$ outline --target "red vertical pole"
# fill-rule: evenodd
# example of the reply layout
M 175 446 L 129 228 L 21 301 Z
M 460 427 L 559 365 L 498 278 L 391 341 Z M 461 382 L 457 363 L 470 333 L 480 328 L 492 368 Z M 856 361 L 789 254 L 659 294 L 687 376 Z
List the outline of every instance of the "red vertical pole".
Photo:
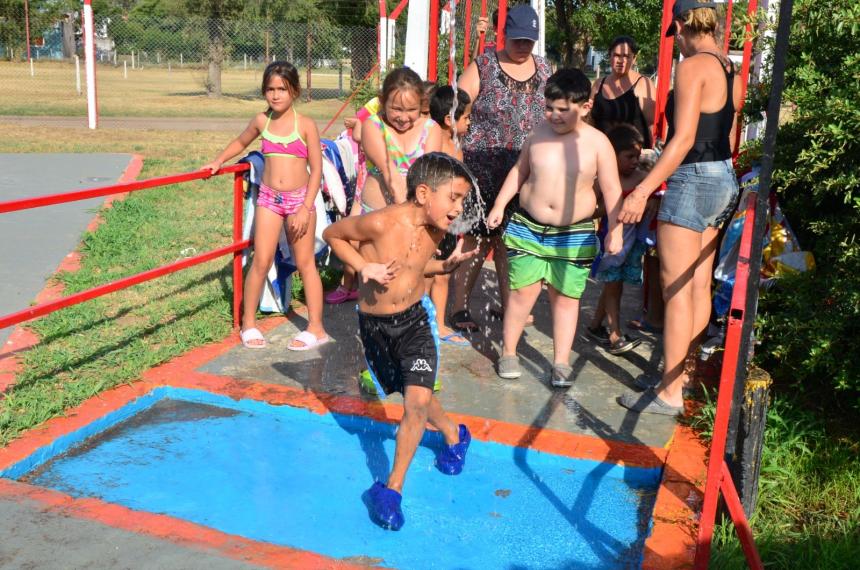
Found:
M 745 101 L 749 80 L 750 67 L 752 54 L 752 25 L 751 23 L 755 21 L 754 17 L 758 10 L 757 0 L 750 0 L 748 6 L 748 22 L 745 28 L 745 33 L 742 64 L 740 73 L 741 75 L 741 102 Z M 743 129 L 742 118 L 738 111 L 738 117 L 735 134 L 735 154 L 736 156 L 740 147 L 741 135 Z
M 485 32 L 480 32 L 479 37 L 479 44 L 478 55 L 483 54 L 485 47 Z M 481 11 L 481 17 L 486 19 L 487 15 L 487 0 L 482 0 Z M 489 24 L 492 26 L 492 23 Z
M 498 27 L 495 42 L 497 51 L 498 50 L 504 49 L 504 36 L 507 11 L 507 0 L 500 0 L 498 7 Z
M 728 0 L 727 5 L 725 28 L 724 39 L 724 53 L 728 55 L 730 46 L 731 32 L 732 17 L 733 7 L 733 0 Z
M 25 18 L 26 40 L 26 46 L 27 60 L 29 64 L 31 58 L 30 45 L 31 41 L 30 36 L 29 15 L 28 0 L 24 1 Z
M 429 29 L 428 69 L 427 78 L 429 81 L 436 82 L 438 77 L 437 67 L 438 51 L 439 7 L 439 0 L 430 0 Z
M 451 12 L 450 16 L 451 20 L 451 24 L 449 28 L 448 40 L 449 44 L 448 49 L 448 84 L 452 86 L 454 78 L 454 68 L 455 62 L 452 56 L 452 47 L 455 47 L 456 38 L 453 31 L 456 29 L 456 10 L 449 0 L 448 7 Z
M 465 70 L 469 63 L 469 58 L 471 47 L 471 0 L 466 0 L 465 11 L 464 40 L 463 69 Z
M 240 324 L 241 308 L 243 293 L 242 252 L 237 250 L 233 255 L 233 324 L 234 328 L 238 328 Z M 242 173 L 237 172 L 234 174 L 233 195 L 233 243 L 241 241 L 242 237 L 242 214 L 243 196 L 244 190 Z
M 672 12 L 674 0 L 664 0 L 660 32 L 661 36 L 660 41 L 655 115 L 654 122 L 654 133 L 656 139 L 664 139 L 666 130 L 665 109 L 671 82 L 671 75 L 673 59 L 674 38 L 663 36 L 672 21 Z

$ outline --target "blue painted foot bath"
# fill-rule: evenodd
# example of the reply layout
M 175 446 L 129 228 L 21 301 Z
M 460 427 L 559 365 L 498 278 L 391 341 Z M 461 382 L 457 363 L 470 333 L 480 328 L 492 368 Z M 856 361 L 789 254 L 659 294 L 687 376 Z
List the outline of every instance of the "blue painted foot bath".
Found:
M 433 462 L 444 442 L 437 433 L 427 433 L 413 460 L 403 493 L 404 527 L 398 532 L 386 531 L 371 523 L 363 495 L 375 480 L 385 481 L 394 456 L 395 425 L 334 413 L 320 415 L 304 409 L 230 398 L 198 390 L 165 387 L 157 389 L 5 470 L 0 475 L 79 497 L 94 497 L 134 509 L 173 516 L 243 537 L 320 553 L 330 557 L 397 568 L 488 569 L 630 568 L 640 566 L 660 476 L 660 469 L 633 468 L 560 456 L 473 439 L 462 474 L 448 477 L 438 471 Z

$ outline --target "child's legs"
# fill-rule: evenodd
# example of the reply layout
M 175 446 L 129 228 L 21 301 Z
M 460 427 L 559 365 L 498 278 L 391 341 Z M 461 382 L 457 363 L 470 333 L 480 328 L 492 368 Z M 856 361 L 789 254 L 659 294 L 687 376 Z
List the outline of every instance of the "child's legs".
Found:
M 493 258 L 498 282 L 500 298 L 500 302 L 503 312 L 507 308 L 510 292 L 508 252 L 501 235 L 496 235 L 490 237 L 490 242 L 493 248 Z
M 610 331 L 610 339 L 613 343 L 620 338 L 622 333 L 620 325 L 620 306 L 623 289 L 623 281 L 614 281 L 605 283 L 601 297 L 604 301 L 608 327 Z
M 447 330 L 445 323 L 445 316 L 449 290 L 450 278 L 450 274 L 439 274 L 431 278 L 430 293 L 430 297 L 436 309 L 436 317 L 437 325 L 440 331 Z
M 542 289 L 542 281 L 539 281 L 511 290 L 508 299 L 508 305 L 504 313 L 503 324 L 503 339 L 502 356 L 515 356 L 517 346 L 529 315 Z
M 323 304 L 323 293 L 321 280 L 316 265 L 314 252 L 316 213 L 311 211 L 307 230 L 303 236 L 289 243 L 301 278 L 305 294 L 305 299 L 308 311 L 308 323 L 307 330 L 318 337 L 325 333 L 322 322 Z
M 462 251 L 470 251 L 478 247 L 478 254 L 461 264 L 453 273 L 453 294 L 454 298 L 453 305 L 454 313 L 468 308 L 469 297 L 473 289 L 490 246 L 489 240 L 484 236 L 479 240 L 476 236 L 465 234 Z
M 396 446 L 393 467 L 387 482 L 387 487 L 401 493 L 407 471 L 425 430 L 428 419 L 431 402 L 434 400 L 431 389 L 421 386 L 409 385 L 404 388 L 404 412 L 396 436 Z
M 550 285 L 548 291 L 553 323 L 553 330 L 554 364 L 569 365 L 570 354 L 575 336 L 579 310 L 579 299 L 566 296 L 557 290 L 554 286 Z
M 645 267 L 647 286 L 647 306 L 646 319 L 649 324 L 659 328 L 663 326 L 664 314 L 664 303 L 660 283 L 660 266 L 659 257 L 652 255 L 646 255 L 645 260 Z
M 431 399 L 428 409 L 428 420 L 430 424 L 440 432 L 444 436 L 445 440 L 448 445 L 453 445 L 459 442 L 459 427 L 447 416 L 438 399 L 434 394 Z
M 603 325 L 603 322 L 606 317 L 606 284 L 604 284 L 596 307 L 594 313 L 593 317 L 589 326 L 592 329 L 597 329 Z
M 280 234 L 283 230 L 285 221 L 282 216 L 264 207 L 257 207 L 255 211 L 254 224 L 254 252 L 251 267 L 247 273 L 245 282 L 243 303 L 242 330 L 246 330 L 256 326 L 256 314 L 265 281 L 272 265 Z

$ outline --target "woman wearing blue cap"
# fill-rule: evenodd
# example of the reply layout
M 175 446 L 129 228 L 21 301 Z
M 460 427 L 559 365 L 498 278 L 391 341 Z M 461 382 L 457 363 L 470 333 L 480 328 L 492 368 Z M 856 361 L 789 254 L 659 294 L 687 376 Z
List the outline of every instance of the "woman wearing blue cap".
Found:
M 661 261 L 661 283 L 665 302 L 664 371 L 661 377 L 640 376 L 635 383 L 646 392 L 642 394 L 627 393 L 619 398 L 619 404 L 634 411 L 672 415 L 683 413 L 682 389 L 689 379 L 685 366 L 688 356 L 697 346 L 708 324 L 711 307 L 711 275 L 719 228 L 732 212 L 739 192 L 732 164 L 731 134 L 741 101 L 740 78 L 735 75 L 733 64 L 722 52 L 715 37 L 718 21 L 715 2 L 693 0 L 676 0 L 666 37 L 674 36 L 684 60 L 676 66 L 674 90 L 667 103 L 666 113 L 669 130 L 664 151 L 650 173 L 625 200 L 619 219 L 626 224 L 640 221 L 648 197 L 666 179 L 667 188 L 658 213 L 658 251 Z
M 539 35 L 538 14 L 529 5 L 516 5 L 508 12 L 505 24 L 504 49 L 485 52 L 469 65 L 458 82 L 458 86 L 466 91 L 473 101 L 470 127 L 463 141 L 464 161 L 477 178 L 481 197 L 487 211 L 492 205 L 508 173 L 516 162 L 522 147 L 532 128 L 543 119 L 545 106 L 544 89 L 552 68 L 544 58 L 531 54 Z M 501 238 L 501 227 L 490 231 L 482 220 L 470 235 L 465 236 L 464 250 L 480 247 L 478 255 L 460 266 L 454 274 L 452 327 L 461 331 L 474 331 L 479 327 L 468 311 L 468 300 L 487 252 L 493 248 L 502 307 L 506 307 L 508 292 L 507 253 Z

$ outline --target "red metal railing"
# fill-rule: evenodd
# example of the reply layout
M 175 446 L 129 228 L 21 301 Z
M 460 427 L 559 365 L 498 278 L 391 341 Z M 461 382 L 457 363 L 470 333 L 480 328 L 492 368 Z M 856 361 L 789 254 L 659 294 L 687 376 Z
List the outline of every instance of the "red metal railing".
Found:
M 238 164 L 222 168 L 214 175 L 233 174 L 233 213 L 232 244 L 195 256 L 52 301 L 29 307 L 23 310 L 0 317 L 0 329 L 15 325 L 85 301 L 206 262 L 233 253 L 233 324 L 238 327 L 242 300 L 242 274 L 241 251 L 251 244 L 253 240 L 242 240 L 242 213 L 243 187 L 242 174 L 251 167 L 247 164 Z M 116 194 L 125 193 L 208 178 L 214 176 L 204 170 L 176 175 L 167 176 L 103 187 L 4 202 L 0 202 L 0 214 Z

